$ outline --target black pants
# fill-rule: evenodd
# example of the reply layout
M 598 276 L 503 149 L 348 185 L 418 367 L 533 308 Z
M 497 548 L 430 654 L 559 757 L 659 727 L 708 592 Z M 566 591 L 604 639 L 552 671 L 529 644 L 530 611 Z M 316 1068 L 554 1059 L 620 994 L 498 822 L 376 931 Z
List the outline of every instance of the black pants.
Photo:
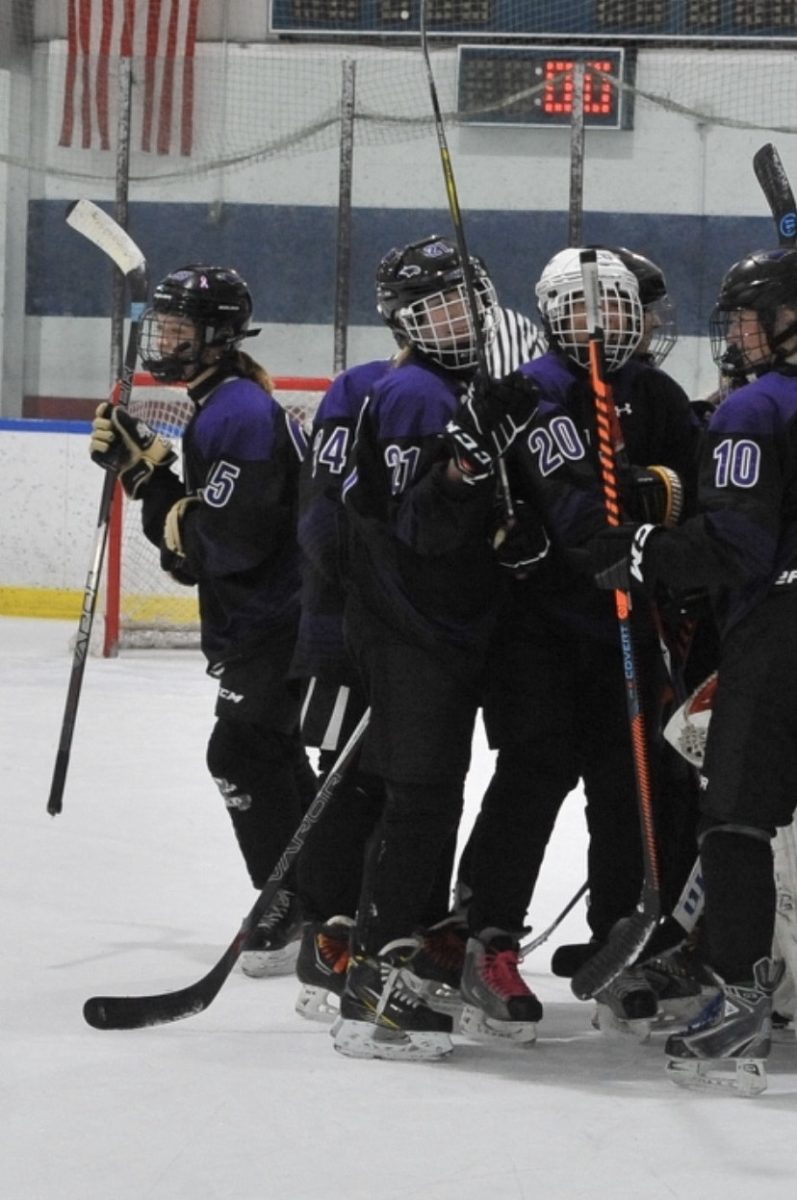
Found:
M 538 616 L 533 619 L 504 622 L 491 659 L 491 681 L 485 703 L 485 722 L 490 743 L 498 752 L 495 772 L 484 798 L 467 854 L 472 892 L 470 919 L 474 931 L 489 925 L 515 932 L 522 928 L 557 814 L 567 794 L 583 780 L 589 841 L 586 869 L 590 892 L 588 921 L 594 937 L 603 940 L 617 919 L 634 910 L 642 883 L 642 856 L 635 776 L 619 643 L 581 635 Z M 639 676 L 653 725 L 661 681 L 659 648 L 649 642 L 637 647 Z M 689 852 L 678 856 L 680 873 L 693 862 L 697 848 L 688 830 Z M 659 747 L 650 745 L 650 759 L 655 766 Z M 677 802 L 690 805 L 689 797 L 679 796 Z
M 348 612 L 352 651 L 373 713 L 361 761 L 362 769 L 382 777 L 385 789 L 384 807 L 365 858 L 356 934 L 359 946 L 368 953 L 377 953 L 392 940 L 412 934 L 418 927 L 428 923 L 448 891 L 454 843 L 462 811 L 464 783 L 470 760 L 472 735 L 480 698 L 477 682 L 467 682 L 471 661 L 455 649 L 440 657 L 406 641 L 358 606 Z
M 302 815 L 315 794 L 317 783 L 300 738 L 298 726 L 300 687 L 285 682 L 291 650 L 289 643 L 278 643 L 267 650 L 228 667 L 220 674 L 215 724 L 207 746 L 206 762 L 228 809 L 234 831 L 253 885 L 262 888 L 301 820 Z M 287 884 L 296 886 L 293 872 Z
M 775 910 L 772 856 L 768 840 L 778 826 L 790 825 L 797 802 L 797 704 L 794 699 L 794 682 L 797 677 L 797 593 L 786 592 L 769 597 L 725 636 L 721 647 L 718 684 L 707 741 L 701 795 L 701 826 L 705 833 L 701 849 L 706 894 L 704 918 L 707 960 L 728 983 L 750 981 L 754 962 L 771 952 Z M 735 827 L 759 832 L 759 837 L 733 831 Z

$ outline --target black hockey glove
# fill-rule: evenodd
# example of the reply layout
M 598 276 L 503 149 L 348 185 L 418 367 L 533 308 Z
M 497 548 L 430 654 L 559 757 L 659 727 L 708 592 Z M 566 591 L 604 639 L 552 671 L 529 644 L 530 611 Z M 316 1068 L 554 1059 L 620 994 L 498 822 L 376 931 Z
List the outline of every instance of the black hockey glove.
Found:
M 534 508 L 521 499 L 516 499 L 514 520 L 510 523 L 500 523 L 493 538 L 493 545 L 499 565 L 521 578 L 525 578 L 542 564 L 548 555 L 550 548 L 550 541 L 544 525 Z
M 623 506 L 630 520 L 672 526 L 678 523 L 683 512 L 684 489 L 680 476 L 671 468 L 656 465 L 645 468 L 632 467 L 630 471 L 630 483 L 622 489 Z
M 645 588 L 644 565 L 644 552 L 648 539 L 660 532 L 660 527 L 652 524 L 626 524 L 605 529 L 584 546 L 568 552 L 568 559 L 573 567 L 583 573 L 590 574 L 599 589 L 628 591 L 633 587 Z
M 456 414 L 446 427 L 446 437 L 456 465 L 465 480 L 474 483 L 492 475 L 496 459 L 505 454 L 516 438 L 528 425 L 536 414 L 540 393 L 532 380 L 518 372 L 514 372 L 500 380 L 478 381 L 471 385 Z
M 90 452 L 92 460 L 105 468 L 118 474 L 126 493 L 132 498 L 136 498 L 140 490 L 157 467 L 171 465 L 177 457 L 171 447 L 171 443 L 152 430 L 147 424 L 131 415 L 126 409 L 104 402 L 98 406 L 92 425 Z

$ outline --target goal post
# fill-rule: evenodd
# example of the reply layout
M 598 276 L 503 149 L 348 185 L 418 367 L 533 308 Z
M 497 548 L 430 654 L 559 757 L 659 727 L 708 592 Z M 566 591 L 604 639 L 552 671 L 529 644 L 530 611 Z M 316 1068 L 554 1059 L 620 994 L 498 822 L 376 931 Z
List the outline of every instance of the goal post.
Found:
M 109 527 L 104 593 L 104 621 L 100 653 L 110 658 L 127 648 L 199 648 L 199 617 L 196 589 L 180 585 L 161 569 L 157 548 L 147 541 L 141 529 L 140 506 L 128 500 L 121 486 L 117 483 Z M 178 450 L 183 430 L 195 409 L 183 385 L 160 383 L 147 373 L 135 373 L 129 405 L 130 412 L 170 439 Z M 332 381 L 325 377 L 277 376 L 274 380 L 274 397 L 308 431 L 319 402 Z

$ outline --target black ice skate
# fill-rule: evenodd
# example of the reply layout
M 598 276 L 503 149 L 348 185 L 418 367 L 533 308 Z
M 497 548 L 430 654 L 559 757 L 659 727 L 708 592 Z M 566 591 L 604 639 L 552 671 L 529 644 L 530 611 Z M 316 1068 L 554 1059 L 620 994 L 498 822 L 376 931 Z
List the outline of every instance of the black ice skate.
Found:
M 592 1024 L 603 1032 L 629 1034 L 641 1041 L 647 1040 L 650 1035 L 652 1022 L 657 1017 L 658 1005 L 657 996 L 640 967 L 633 966 L 624 968 L 612 982 L 595 995 L 596 1009 Z
M 254 978 L 291 974 L 294 969 L 298 954 L 302 927 L 301 913 L 297 898 L 292 892 L 281 888 L 276 894 L 273 904 L 261 918 L 248 940 L 240 956 L 241 970 L 247 975 Z
M 426 930 L 419 931 L 416 935 L 421 944 L 409 964 L 409 983 L 418 994 L 433 1010 L 450 1015 L 455 1022 L 461 1014 L 463 1005 L 460 988 L 467 938 L 467 929 L 459 915 L 453 914 Z
M 646 980 L 656 994 L 658 1002 L 657 1024 L 677 1023 L 685 1023 L 697 1017 L 716 994 L 718 986 L 715 978 L 688 946 L 682 945 L 647 959 L 641 964 Z
M 340 1003 L 340 1014 L 332 1028 L 335 1049 L 347 1057 L 426 1061 L 439 1059 L 453 1051 L 451 1040 L 452 1020 L 446 1015 L 434 1011 L 419 997 L 408 976 L 412 958 L 421 945 L 417 938 L 396 940 L 386 945 L 376 957 L 354 955 L 350 963 Z
M 678 1085 L 704 1088 L 723 1087 L 745 1096 L 755 1096 L 764 1091 L 767 1085 L 765 1061 L 770 1052 L 772 1027 L 772 995 L 784 973 L 784 964 L 763 957 L 753 966 L 753 983 L 727 985 L 718 980 L 719 990 L 700 1015 L 682 1033 L 672 1034 L 667 1040 L 664 1052 L 669 1056 L 665 1072 Z
M 489 928 L 468 940 L 462 977 L 461 989 L 464 1006 L 459 1026 L 461 1033 L 478 1040 L 504 1039 L 520 1044 L 532 1044 L 536 1039 L 536 1024 L 543 1016 L 542 1005 L 519 974 L 519 943 L 516 938 L 497 928 Z
M 339 1000 L 345 984 L 346 972 L 350 958 L 350 943 L 353 920 L 345 916 L 336 916 L 325 922 L 308 922 L 304 925 L 296 966 L 296 974 L 302 986 L 295 1006 L 297 1013 L 308 1019 L 329 1022 L 339 1015 Z

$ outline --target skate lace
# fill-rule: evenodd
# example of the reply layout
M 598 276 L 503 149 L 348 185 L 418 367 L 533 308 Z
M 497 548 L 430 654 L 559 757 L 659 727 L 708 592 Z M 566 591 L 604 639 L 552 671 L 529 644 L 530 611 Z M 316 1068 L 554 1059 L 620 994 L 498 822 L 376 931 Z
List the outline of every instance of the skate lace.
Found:
M 377 1018 L 383 1014 L 391 998 L 407 1008 L 417 1008 L 421 1006 L 422 1002 L 412 989 L 406 983 L 404 977 L 404 969 L 402 965 L 396 965 L 380 964 L 380 973 L 383 985 L 381 994 L 378 1001 L 375 1014 Z
M 518 951 L 513 949 L 487 949 L 483 962 L 482 977 L 491 990 L 504 999 L 520 995 L 533 995 L 520 975 L 518 969 L 520 959 Z

